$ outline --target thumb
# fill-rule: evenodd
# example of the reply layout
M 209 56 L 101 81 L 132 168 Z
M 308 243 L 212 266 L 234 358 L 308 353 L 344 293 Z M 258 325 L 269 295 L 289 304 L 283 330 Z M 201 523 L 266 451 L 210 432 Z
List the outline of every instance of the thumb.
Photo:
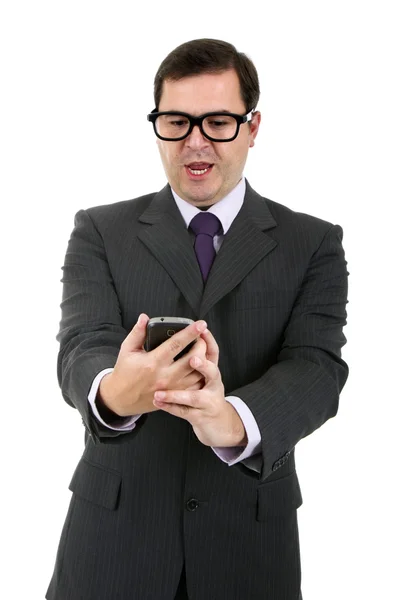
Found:
M 146 328 L 149 318 L 145 313 L 141 313 L 139 317 L 137 322 L 123 342 L 123 346 L 125 350 L 130 351 L 134 351 L 143 350 L 145 340 L 146 332 Z

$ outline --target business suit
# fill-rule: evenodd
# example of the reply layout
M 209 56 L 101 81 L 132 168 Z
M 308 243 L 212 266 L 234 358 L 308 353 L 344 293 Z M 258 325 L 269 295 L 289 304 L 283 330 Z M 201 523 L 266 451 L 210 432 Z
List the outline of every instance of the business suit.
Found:
M 71 481 L 72 499 L 61 536 L 54 573 L 46 596 L 47 600 L 173 599 L 184 563 L 190 600 L 229 599 L 297 600 L 300 593 L 300 558 L 296 509 L 303 503 L 295 467 L 295 444 L 337 413 L 339 395 L 349 372 L 340 350 L 346 341 L 342 329 L 346 322 L 347 274 L 340 226 L 289 209 L 258 195 L 246 181 L 245 203 L 228 231 L 204 287 L 191 241 L 168 185 L 162 190 L 130 201 L 79 211 L 66 254 L 58 373 L 64 399 L 80 411 L 86 429 L 85 450 Z M 96 373 L 115 364 L 120 345 L 142 311 L 151 316 L 167 315 L 186 316 L 195 320 L 205 318 L 220 348 L 219 366 L 226 393 L 241 398 L 250 407 L 262 434 L 262 452 L 259 457 L 260 474 L 239 463 L 229 468 L 212 451 L 197 440 L 189 423 L 160 411 L 142 416 L 133 432 L 121 434 L 103 427 L 90 412 L 86 396 Z

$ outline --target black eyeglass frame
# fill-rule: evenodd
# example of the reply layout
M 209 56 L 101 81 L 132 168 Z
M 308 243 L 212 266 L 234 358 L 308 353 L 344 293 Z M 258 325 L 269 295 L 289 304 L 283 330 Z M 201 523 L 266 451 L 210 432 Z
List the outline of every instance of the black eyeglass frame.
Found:
M 155 108 L 151 113 L 147 115 L 147 120 L 153 123 L 154 132 L 159 139 L 166 141 L 179 141 L 184 139 L 191 134 L 195 125 L 199 126 L 202 135 L 211 141 L 216 142 L 228 142 L 232 141 L 237 137 L 239 130 L 241 124 L 251 121 L 255 109 L 253 109 L 245 115 L 241 115 L 233 113 L 223 112 L 211 112 L 195 117 L 185 112 L 169 111 L 164 111 L 158 112 Z M 226 139 L 216 139 L 208 135 L 203 129 L 202 123 L 204 118 L 209 117 L 210 116 L 229 116 L 235 118 L 237 123 L 237 127 L 235 135 L 233 137 Z M 185 116 L 189 121 L 189 128 L 186 134 L 178 138 L 167 138 L 159 135 L 156 129 L 156 121 L 157 117 L 162 115 L 172 115 Z

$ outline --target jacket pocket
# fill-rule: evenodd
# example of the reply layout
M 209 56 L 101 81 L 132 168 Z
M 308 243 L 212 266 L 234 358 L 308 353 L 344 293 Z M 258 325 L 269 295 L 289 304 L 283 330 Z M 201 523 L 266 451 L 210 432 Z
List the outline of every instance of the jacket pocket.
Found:
M 284 515 L 289 512 L 295 510 L 301 506 L 303 502 L 300 488 L 296 471 L 293 471 L 292 473 L 280 479 L 259 485 L 257 489 L 257 521 L 264 521 L 272 516 Z
M 77 495 L 93 503 L 111 510 L 116 510 L 118 503 L 122 477 L 118 472 L 109 470 L 99 465 L 89 462 L 86 458 L 81 458 L 75 470 L 68 489 Z

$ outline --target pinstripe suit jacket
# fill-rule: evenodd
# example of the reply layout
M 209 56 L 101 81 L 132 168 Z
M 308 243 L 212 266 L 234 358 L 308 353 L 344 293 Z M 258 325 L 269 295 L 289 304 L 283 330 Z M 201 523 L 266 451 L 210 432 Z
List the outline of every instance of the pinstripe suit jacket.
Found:
M 347 272 L 340 226 L 293 210 L 258 195 L 247 182 L 243 206 L 232 224 L 215 259 L 204 288 L 190 236 L 169 188 L 131 200 L 78 211 L 69 241 L 63 271 L 63 295 L 59 339 L 58 376 L 64 400 L 80 412 L 85 429 L 85 447 L 68 488 L 73 492 L 60 540 L 53 574 L 46 596 L 47 600 L 173 600 L 184 561 L 190 600 L 298 600 L 301 575 L 297 514 L 302 498 L 295 466 L 295 445 L 337 413 L 339 394 L 347 379 L 349 369 L 341 357 L 346 320 Z M 249 406 L 263 435 L 258 472 L 240 463 L 230 467 L 196 439 L 189 423 L 159 410 L 142 416 L 133 432 L 123 433 L 104 428 L 93 416 L 86 397 L 96 373 L 114 365 L 122 342 L 142 311 L 151 316 L 172 315 L 206 320 L 220 348 L 219 364 L 226 395 L 237 395 Z

